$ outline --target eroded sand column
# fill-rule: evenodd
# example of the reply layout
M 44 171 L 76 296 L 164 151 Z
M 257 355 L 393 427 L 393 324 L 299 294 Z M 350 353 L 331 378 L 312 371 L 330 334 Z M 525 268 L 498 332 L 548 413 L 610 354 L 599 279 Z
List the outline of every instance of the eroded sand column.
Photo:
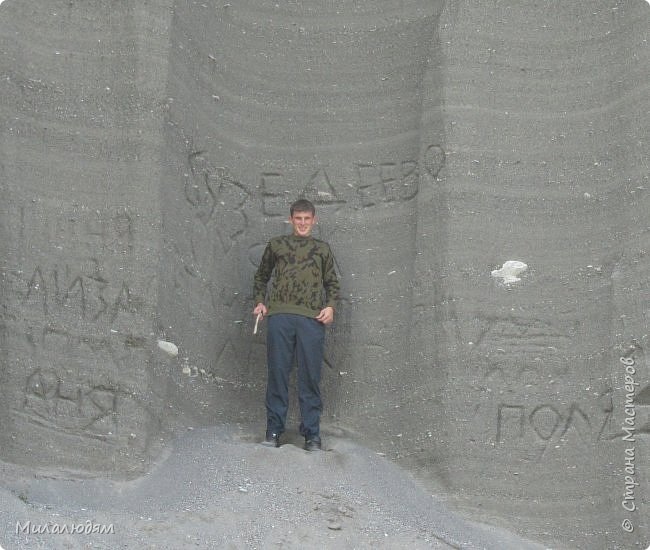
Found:
M 439 24 L 444 58 L 444 109 L 447 162 L 440 181 L 420 198 L 420 241 L 423 254 L 417 268 L 426 288 L 418 310 L 422 352 L 423 388 L 412 399 L 417 404 L 433 403 L 431 418 L 419 417 L 408 440 L 420 440 L 422 452 L 410 458 L 412 465 L 424 471 L 438 470 L 455 502 L 475 514 L 497 517 L 512 527 L 550 541 L 558 535 L 586 548 L 607 539 L 611 545 L 625 547 L 647 541 L 647 513 L 629 514 L 621 504 L 627 492 L 625 476 L 633 472 L 638 506 L 646 506 L 647 478 L 637 465 L 648 444 L 647 427 L 635 442 L 623 442 L 625 390 L 621 354 L 636 362 L 636 427 L 647 426 L 648 367 L 646 353 L 648 323 L 647 278 L 640 275 L 648 266 L 641 235 L 647 236 L 647 223 L 640 223 L 639 213 L 647 210 L 647 173 L 639 159 L 645 154 L 647 49 L 634 30 L 649 20 L 646 3 L 602 4 L 597 9 L 574 3 L 559 4 L 448 2 Z M 511 259 L 529 264 L 520 281 L 508 284 L 490 274 Z M 626 472 L 626 445 L 635 448 L 637 466 Z M 636 522 L 634 533 L 623 530 L 624 518 Z M 427 218 L 425 204 L 440 216 Z
M 2 93 L 0 141 L 1 228 L 0 253 L 2 304 L 0 319 L 1 348 L 0 459 L 62 470 L 109 473 L 121 476 L 144 472 L 158 436 L 164 379 L 153 374 L 151 351 L 155 346 L 155 299 L 161 213 L 158 206 L 160 105 L 157 95 L 164 82 L 161 32 L 168 14 L 124 5 L 117 7 L 99 2 L 4 2 L 1 9 Z

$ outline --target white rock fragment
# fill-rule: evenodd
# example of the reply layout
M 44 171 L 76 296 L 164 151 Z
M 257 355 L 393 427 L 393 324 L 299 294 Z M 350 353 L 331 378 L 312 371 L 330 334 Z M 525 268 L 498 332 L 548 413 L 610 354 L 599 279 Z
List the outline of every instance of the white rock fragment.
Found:
M 526 271 L 528 266 L 524 262 L 512 260 L 509 260 L 504 263 L 501 269 L 491 271 L 491 275 L 496 278 L 501 278 L 504 284 L 508 284 L 520 281 L 518 275 Z
M 175 358 L 178 354 L 178 347 L 173 343 L 162 340 L 158 340 L 158 347 L 166 353 Z
M 191 368 L 188 366 L 186 366 L 182 368 L 182 373 L 186 375 L 190 375 L 191 373 Z

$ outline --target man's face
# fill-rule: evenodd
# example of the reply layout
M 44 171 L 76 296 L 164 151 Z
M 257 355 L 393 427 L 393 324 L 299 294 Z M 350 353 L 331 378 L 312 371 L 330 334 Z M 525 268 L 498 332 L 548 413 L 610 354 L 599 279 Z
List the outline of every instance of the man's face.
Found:
M 293 215 L 288 218 L 293 228 L 293 233 L 295 236 L 306 237 L 310 236 L 313 228 L 316 222 L 316 217 L 310 212 L 306 212 L 294 211 Z

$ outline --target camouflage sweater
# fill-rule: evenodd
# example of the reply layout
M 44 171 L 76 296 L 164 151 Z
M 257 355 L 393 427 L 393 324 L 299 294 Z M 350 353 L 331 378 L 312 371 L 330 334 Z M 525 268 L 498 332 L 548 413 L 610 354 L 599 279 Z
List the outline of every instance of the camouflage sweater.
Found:
M 271 238 L 267 245 L 254 279 L 254 304 L 263 303 L 268 307 L 268 315 L 279 313 L 290 313 L 313 317 L 317 316 L 321 309 L 328 306 L 335 307 L 339 297 L 340 286 L 335 270 L 333 254 L 328 244 L 312 237 L 301 237 L 293 235 Z M 273 279 L 267 303 L 266 298 L 267 284 L 273 274 Z

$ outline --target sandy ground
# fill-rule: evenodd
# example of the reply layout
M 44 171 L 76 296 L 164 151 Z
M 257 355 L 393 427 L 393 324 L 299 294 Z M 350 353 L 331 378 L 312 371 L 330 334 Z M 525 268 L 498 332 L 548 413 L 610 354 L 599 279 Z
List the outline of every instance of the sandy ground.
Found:
M 230 426 L 191 429 L 176 438 L 167 450 L 165 457 L 146 475 L 135 480 L 118 482 L 104 479 L 60 479 L 41 472 L 37 474 L 0 462 L 2 485 L 0 492 L 0 545 L 6 550 L 17 548 L 114 548 L 173 549 L 194 547 L 236 549 L 243 548 L 408 548 L 412 550 L 430 548 L 541 548 L 499 529 L 469 522 L 448 510 L 443 500 L 431 494 L 412 477 L 381 456 L 346 439 L 328 436 L 323 451 L 310 453 L 302 450 L 300 436 L 288 436 L 280 449 L 263 447 L 251 430 Z M 77 533 L 81 526 L 114 531 L 110 533 Z

